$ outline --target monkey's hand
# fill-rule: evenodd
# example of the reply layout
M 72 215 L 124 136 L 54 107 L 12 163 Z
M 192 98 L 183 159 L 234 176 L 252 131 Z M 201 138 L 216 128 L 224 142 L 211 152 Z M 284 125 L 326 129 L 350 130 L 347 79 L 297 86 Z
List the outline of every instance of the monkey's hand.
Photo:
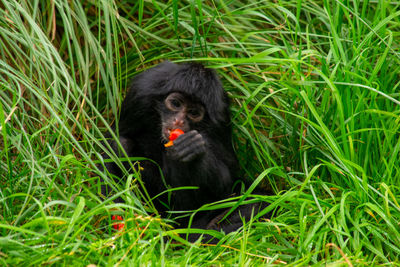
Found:
M 206 143 L 202 135 L 195 130 L 193 130 L 179 136 L 174 142 L 173 146 L 167 148 L 167 152 L 168 156 L 175 160 L 183 162 L 189 162 L 205 154 L 206 150 Z

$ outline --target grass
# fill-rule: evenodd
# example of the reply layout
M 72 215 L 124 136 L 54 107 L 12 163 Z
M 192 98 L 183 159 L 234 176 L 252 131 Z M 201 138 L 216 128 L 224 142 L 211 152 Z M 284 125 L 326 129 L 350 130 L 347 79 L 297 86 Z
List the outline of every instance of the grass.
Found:
M 400 156 L 400 117 L 399 76 L 400 10 L 397 3 L 390 1 L 269 1 L 265 0 L 221 1 L 77 1 L 55 0 L 49 1 L 1 0 L 0 8 L 0 266 L 51 265 L 255 265 L 259 264 L 318 265 L 400 265 Z M 271 191 L 269 196 L 254 196 L 270 204 L 271 219 L 251 222 L 241 231 L 226 235 L 218 245 L 178 243 L 171 221 L 152 216 L 139 193 L 140 173 L 131 174 L 125 185 L 117 185 L 126 204 L 115 204 L 111 198 L 103 202 L 98 195 L 102 174 L 96 169 L 105 132 L 115 120 L 130 80 L 136 74 L 166 59 L 178 62 L 195 60 L 216 68 L 231 99 L 235 149 L 239 158 L 243 177 Z M 125 231 L 117 233 L 111 230 L 110 214 L 121 214 L 127 219 Z M 235 199 L 215 205 L 233 206 Z

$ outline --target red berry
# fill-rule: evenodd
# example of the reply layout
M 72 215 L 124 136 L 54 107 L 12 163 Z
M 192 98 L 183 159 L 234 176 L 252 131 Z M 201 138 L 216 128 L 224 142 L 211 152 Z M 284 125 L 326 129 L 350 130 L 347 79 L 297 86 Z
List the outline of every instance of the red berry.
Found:
M 180 129 L 175 129 L 170 132 L 169 139 L 170 141 L 163 146 L 168 147 L 169 147 L 173 145 L 173 141 L 179 136 L 185 133 L 184 132 L 184 131 Z
M 185 133 L 180 129 L 175 129 L 171 131 L 170 133 L 169 140 L 171 141 L 175 141 L 173 140 L 177 139 L 177 137 Z
M 115 230 L 119 230 L 119 231 L 123 229 L 124 227 L 124 223 L 113 223 L 112 226 Z M 113 220 L 117 220 L 121 221 L 123 220 L 122 216 L 118 215 L 117 216 L 113 215 L 112 215 L 111 219 Z

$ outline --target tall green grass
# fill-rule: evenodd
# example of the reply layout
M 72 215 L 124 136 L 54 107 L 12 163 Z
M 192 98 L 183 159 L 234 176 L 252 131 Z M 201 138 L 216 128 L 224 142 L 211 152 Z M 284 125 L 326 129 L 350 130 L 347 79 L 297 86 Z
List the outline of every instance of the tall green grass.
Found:
M 63 265 L 150 265 L 240 265 L 273 264 L 307 265 L 316 264 L 349 265 L 400 265 L 400 168 L 400 140 L 399 53 L 400 11 L 397 3 L 389 1 L 255 1 L 130 1 L 2 0 L 0 8 L 0 265 L 19 266 L 48 264 Z M 117 119 L 120 106 L 132 76 L 166 59 L 178 62 L 193 60 L 202 62 L 217 70 L 231 99 L 235 149 L 241 164 L 242 176 L 269 191 L 271 195 L 254 197 L 269 203 L 270 219 L 251 222 L 241 231 L 224 236 L 218 245 L 189 244 L 179 239 L 171 221 L 156 217 L 140 195 L 140 173 L 131 174 L 126 184 L 115 185 L 127 203 L 115 205 L 112 198 L 102 201 L 98 194 L 102 178 L 112 183 L 95 165 L 100 164 L 103 135 Z M 110 214 L 122 214 L 127 221 L 124 232 L 111 231 Z M 232 199 L 218 206 L 233 206 L 238 199 Z

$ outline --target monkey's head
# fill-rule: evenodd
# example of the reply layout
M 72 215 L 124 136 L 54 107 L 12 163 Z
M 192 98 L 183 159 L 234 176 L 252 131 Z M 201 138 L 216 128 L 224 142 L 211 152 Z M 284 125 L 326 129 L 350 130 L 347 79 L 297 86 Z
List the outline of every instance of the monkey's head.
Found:
M 175 65 L 177 66 L 176 70 L 170 72 L 168 78 L 165 80 L 164 89 L 168 95 L 173 92 L 178 92 L 183 94 L 190 98 L 193 101 L 202 104 L 205 112 L 208 116 L 212 123 L 216 123 L 220 124 L 229 119 L 228 105 L 226 104 L 229 102 L 221 83 L 214 70 L 206 68 L 202 65 L 198 63 L 187 63 L 189 64 Z

